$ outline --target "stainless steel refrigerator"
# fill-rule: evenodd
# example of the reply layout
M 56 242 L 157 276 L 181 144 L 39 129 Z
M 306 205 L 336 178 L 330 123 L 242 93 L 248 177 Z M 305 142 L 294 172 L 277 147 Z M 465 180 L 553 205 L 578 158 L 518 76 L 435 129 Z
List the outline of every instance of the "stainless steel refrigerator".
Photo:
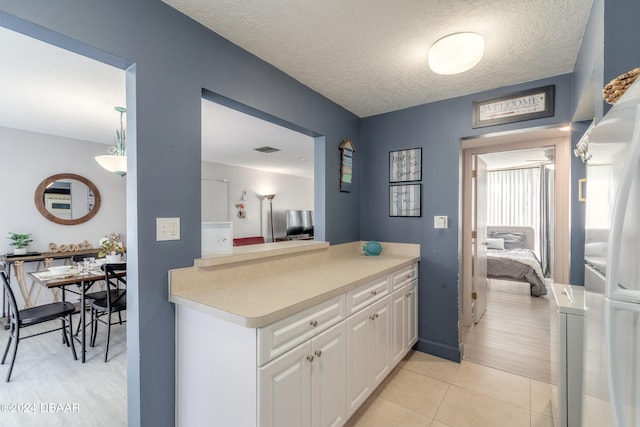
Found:
M 584 352 L 582 422 L 584 426 L 640 426 L 640 208 L 640 80 L 637 80 L 588 134 L 588 152 L 586 192 L 585 279 L 585 341 Z

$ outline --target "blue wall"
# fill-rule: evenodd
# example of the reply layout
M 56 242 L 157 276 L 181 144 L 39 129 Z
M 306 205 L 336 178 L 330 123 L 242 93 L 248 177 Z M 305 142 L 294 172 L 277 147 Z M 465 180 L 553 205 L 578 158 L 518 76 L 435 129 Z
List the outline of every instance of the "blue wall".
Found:
M 316 134 L 316 188 L 318 235 L 333 243 L 367 239 L 422 243 L 419 349 L 455 360 L 459 358 L 458 344 L 459 166 L 459 139 L 484 133 L 569 122 L 578 94 L 573 92 L 572 76 L 562 76 L 434 103 L 360 120 L 357 117 L 233 44 L 221 38 L 157 0 L 70 0 L 55 3 L 47 0 L 0 0 L 0 24 L 124 68 L 134 64 L 128 75 L 128 115 L 131 171 L 127 177 L 129 256 L 131 260 L 128 353 L 129 425 L 172 425 L 174 413 L 174 325 L 172 305 L 167 302 L 167 270 L 191 265 L 200 248 L 200 99 L 203 88 Z M 471 128 L 471 100 L 556 83 L 556 112 L 554 117 L 476 130 Z M 423 210 L 421 218 L 388 218 L 388 150 L 423 147 Z M 639 50 L 632 47 L 639 28 L 631 21 L 640 11 L 636 1 L 628 0 L 606 4 L 604 81 L 638 65 Z M 354 186 L 352 193 L 338 192 L 339 160 L 338 146 L 344 137 L 351 137 L 356 147 Z M 589 31 L 589 42 L 576 65 L 580 91 L 594 66 L 604 63 L 597 49 L 598 35 Z M 181 217 L 182 240 L 171 242 L 155 242 L 155 217 Z M 444 230 L 433 230 L 433 215 L 449 215 L 450 227 Z M 572 282 L 575 247 L 580 246 L 580 233 L 572 233 Z M 579 211 L 572 195 L 572 214 Z M 594 7 L 602 7 L 602 0 L 595 0 Z M 602 30 L 597 21 L 591 31 Z
M 571 212 L 571 220 L 570 225 L 571 229 L 570 254 L 571 264 L 570 262 L 569 284 L 584 286 L 584 268 L 585 214 L 586 202 L 579 202 L 579 180 L 586 177 L 586 169 L 580 158 L 575 156 L 572 152 L 571 159 L 570 194 L 571 200 L 570 206 Z M 571 142 L 573 148 L 576 145 L 590 124 L 592 123 L 589 121 L 585 122 L 574 122 L 572 125 Z
M 130 172 L 127 177 L 127 235 L 129 266 L 128 321 L 128 421 L 131 426 L 166 426 L 174 424 L 174 307 L 168 301 L 167 270 L 191 265 L 200 252 L 200 102 L 203 88 L 308 130 L 322 142 L 315 148 L 319 163 L 326 165 L 316 172 L 317 199 L 325 201 L 324 222 L 317 225 L 318 231 L 326 240 L 337 243 L 360 239 L 360 159 L 356 157 L 354 185 L 351 193 L 339 193 L 339 145 L 344 137 L 351 137 L 360 155 L 364 150 L 359 141 L 360 122 L 357 117 L 264 62 L 211 32 L 158 0 L 69 0 L 62 2 L 43 0 L 0 0 L 0 25 L 22 32 L 122 67 L 134 64 L 127 76 L 128 139 Z M 155 242 L 155 217 L 180 217 L 182 239 L 178 241 Z
M 421 243 L 419 308 L 419 350 L 454 360 L 459 360 L 458 313 L 459 234 L 460 190 L 460 138 L 496 132 L 569 122 L 573 112 L 571 108 L 573 82 L 571 74 L 423 105 L 368 118 L 362 120 L 362 140 L 367 149 L 364 155 L 364 172 L 362 194 L 362 239 L 387 241 Z M 555 115 L 552 117 L 504 125 L 472 129 L 472 101 L 555 83 Z M 422 194 L 422 218 L 388 217 L 388 162 L 389 150 L 422 147 L 423 163 Z M 448 215 L 449 229 L 433 229 L 434 215 Z

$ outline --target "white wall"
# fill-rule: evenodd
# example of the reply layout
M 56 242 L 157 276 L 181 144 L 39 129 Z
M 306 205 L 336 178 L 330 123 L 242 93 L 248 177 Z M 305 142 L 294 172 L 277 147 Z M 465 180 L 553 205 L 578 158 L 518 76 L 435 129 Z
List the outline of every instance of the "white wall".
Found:
M 49 252 L 49 243 L 63 244 L 80 243 L 86 240 L 96 248 L 101 236 L 115 232 L 119 232 L 124 240 L 126 229 L 126 199 L 125 178 L 120 177 L 101 168 L 94 160 L 95 155 L 107 154 L 107 145 L 0 127 L 0 150 L 3 154 L 2 163 L 3 202 L 0 211 L 0 254 L 11 253 L 13 250 L 7 237 L 9 232 L 32 234 L 33 241 L 28 251 Z M 36 208 L 34 200 L 34 192 L 41 181 L 50 176 L 59 173 L 73 173 L 83 176 L 95 184 L 101 195 L 101 206 L 96 216 L 84 224 L 74 225 L 59 225 L 48 220 L 41 215 Z M 50 293 L 42 292 L 38 302 L 50 302 Z M 25 264 L 25 271 L 31 271 L 35 263 Z M 18 292 L 16 298 L 21 300 Z
M 209 162 L 202 162 L 202 179 L 219 180 L 228 179 L 229 193 L 228 205 L 230 212 L 229 216 L 233 224 L 233 233 L 234 237 L 264 236 L 266 241 L 270 241 L 271 237 L 269 217 L 269 202 L 258 197 L 267 194 L 276 194 L 273 200 L 274 222 L 274 232 L 276 237 L 284 237 L 286 233 L 285 210 L 314 210 L 314 191 L 312 179 L 304 178 Z M 238 218 L 235 204 L 239 202 L 243 190 L 247 195 L 247 200 L 243 202 L 246 212 L 246 219 Z

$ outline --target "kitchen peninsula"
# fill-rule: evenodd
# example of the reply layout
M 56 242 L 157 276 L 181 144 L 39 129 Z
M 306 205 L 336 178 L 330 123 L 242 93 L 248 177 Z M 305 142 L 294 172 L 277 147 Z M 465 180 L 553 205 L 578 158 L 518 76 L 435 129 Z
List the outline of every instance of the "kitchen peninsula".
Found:
M 380 256 L 365 256 L 362 252 L 363 241 L 330 246 L 327 242 L 303 241 L 287 241 L 234 248 L 234 253 L 209 256 L 195 260 L 193 267 L 169 271 L 169 298 L 176 306 L 176 424 L 181 426 L 204 425 L 266 426 L 343 425 L 417 341 L 417 264 L 420 258 L 420 244 L 382 243 L 383 251 Z

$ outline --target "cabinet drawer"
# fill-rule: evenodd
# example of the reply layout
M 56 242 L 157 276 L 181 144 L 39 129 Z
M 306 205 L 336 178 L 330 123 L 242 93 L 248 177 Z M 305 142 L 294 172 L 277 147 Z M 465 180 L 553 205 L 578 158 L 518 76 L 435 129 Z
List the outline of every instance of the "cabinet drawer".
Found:
M 343 294 L 332 299 L 273 323 L 265 327 L 258 329 L 258 367 L 262 365 L 336 324 L 345 318 L 345 299 Z
M 347 310 L 348 314 L 354 313 L 366 307 L 373 302 L 382 298 L 389 294 L 389 284 L 388 277 L 385 276 L 372 282 L 368 283 L 350 291 L 347 294 Z
M 391 274 L 392 290 L 395 290 L 399 288 L 417 278 L 417 274 L 418 272 L 417 267 L 417 263 L 398 271 Z

